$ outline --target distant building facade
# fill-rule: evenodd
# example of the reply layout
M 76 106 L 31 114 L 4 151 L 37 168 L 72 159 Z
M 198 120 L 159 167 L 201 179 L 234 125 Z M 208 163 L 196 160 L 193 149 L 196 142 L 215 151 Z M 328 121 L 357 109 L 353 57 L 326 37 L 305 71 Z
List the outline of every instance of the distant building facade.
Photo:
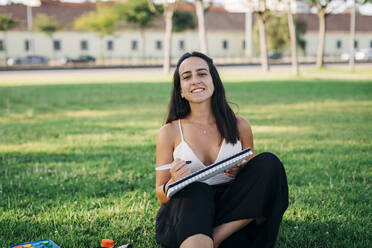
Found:
M 65 57 L 76 57 L 82 55 L 90 55 L 98 58 L 102 56 L 107 59 L 137 59 L 143 56 L 152 59 L 159 59 L 163 58 L 164 40 L 164 22 L 161 17 L 154 21 L 153 26 L 145 31 L 144 40 L 139 31 L 128 28 L 117 30 L 113 36 L 105 36 L 102 40 L 94 32 L 78 32 L 71 29 L 71 23 L 82 14 L 95 10 L 95 3 L 65 3 L 53 1 L 42 1 L 42 6 L 33 8 L 33 18 L 40 12 L 55 17 L 65 28 L 55 33 L 50 37 L 43 33 L 27 31 L 27 11 L 26 6 L 16 5 L 0 6 L 0 14 L 9 13 L 16 19 L 21 20 L 22 24 L 7 32 L 0 32 L 0 60 L 5 60 L 5 57 L 12 58 L 33 54 L 45 56 L 55 60 Z M 207 36 L 210 56 L 215 58 L 224 57 L 245 57 L 245 15 L 240 13 L 230 13 L 220 7 L 211 7 L 206 16 Z M 328 56 L 337 56 L 349 51 L 349 47 L 350 14 L 338 14 L 327 17 L 327 28 L 324 53 Z M 173 34 L 171 56 L 176 58 L 188 51 L 199 50 L 199 44 L 198 29 Z M 307 31 L 304 37 L 306 44 L 306 56 L 315 56 L 318 42 L 318 17 L 313 14 L 300 14 L 299 18 L 304 20 L 307 24 Z M 365 48 L 372 48 L 372 16 L 365 16 L 357 15 L 356 26 L 356 47 L 360 49 Z M 193 11 L 193 5 L 187 5 L 183 8 Z M 144 46 L 145 51 L 141 51 Z

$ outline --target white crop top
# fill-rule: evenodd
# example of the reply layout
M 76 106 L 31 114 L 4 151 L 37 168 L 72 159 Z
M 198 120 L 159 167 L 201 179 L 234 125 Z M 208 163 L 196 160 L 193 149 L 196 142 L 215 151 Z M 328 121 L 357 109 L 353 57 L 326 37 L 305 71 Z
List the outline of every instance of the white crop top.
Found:
M 188 165 L 193 173 L 194 172 L 206 167 L 199 159 L 185 140 L 184 140 L 181 123 L 181 121 L 179 118 L 179 126 L 181 141 L 173 151 L 173 157 L 174 161 L 177 158 L 184 160 L 190 160 L 191 164 Z M 222 160 L 242 150 L 242 146 L 239 140 L 234 144 L 226 143 L 224 138 L 222 143 L 216 160 L 214 163 Z M 227 176 L 222 172 L 222 173 L 216 175 L 204 181 L 206 183 L 210 185 L 214 185 L 226 183 L 232 181 L 234 178 Z

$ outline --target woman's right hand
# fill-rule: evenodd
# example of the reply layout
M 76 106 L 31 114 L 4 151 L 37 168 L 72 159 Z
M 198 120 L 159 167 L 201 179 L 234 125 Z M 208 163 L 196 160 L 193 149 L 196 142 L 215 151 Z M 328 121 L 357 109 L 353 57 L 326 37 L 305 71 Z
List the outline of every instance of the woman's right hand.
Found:
M 177 158 L 172 162 L 173 166 L 170 170 L 171 178 L 172 181 L 175 182 L 192 173 L 190 169 L 187 165 L 185 160 L 182 160 L 178 158 Z

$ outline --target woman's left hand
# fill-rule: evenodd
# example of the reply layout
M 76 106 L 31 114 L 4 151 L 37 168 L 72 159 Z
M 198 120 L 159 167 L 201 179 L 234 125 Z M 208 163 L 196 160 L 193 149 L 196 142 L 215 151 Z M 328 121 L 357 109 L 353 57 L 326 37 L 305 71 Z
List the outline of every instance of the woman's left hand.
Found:
M 224 173 L 227 176 L 235 178 L 238 174 L 241 168 L 242 167 L 249 161 L 244 160 L 244 161 L 240 163 L 235 165 L 229 169 L 225 170 Z

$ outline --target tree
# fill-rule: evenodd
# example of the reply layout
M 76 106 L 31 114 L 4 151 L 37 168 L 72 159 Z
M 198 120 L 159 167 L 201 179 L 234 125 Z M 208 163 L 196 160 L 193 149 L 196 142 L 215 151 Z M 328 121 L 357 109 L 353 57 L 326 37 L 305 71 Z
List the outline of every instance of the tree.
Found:
M 92 31 L 97 33 L 100 39 L 100 43 L 101 59 L 104 60 L 103 47 L 103 37 L 107 35 L 112 35 L 118 27 L 118 21 L 117 21 L 119 17 L 115 7 L 102 4 L 97 4 L 96 11 L 92 11 L 79 17 L 79 18 L 75 20 L 73 24 L 73 28 L 80 31 Z
M 372 0 L 353 0 L 351 8 L 350 21 L 350 53 L 349 62 L 350 72 L 354 72 L 355 68 L 355 29 L 356 9 L 356 5 L 362 5 L 368 3 L 372 3 Z
M 268 55 L 267 50 L 267 44 L 265 28 L 265 23 L 269 15 L 270 11 L 270 10 L 267 5 L 266 0 L 245 0 L 246 5 L 247 4 L 249 9 L 256 15 L 257 21 L 257 25 L 259 32 L 260 55 L 261 59 L 261 65 L 263 70 L 265 71 L 269 71 Z
M 195 29 L 196 25 L 195 18 L 193 14 L 189 12 L 185 11 L 177 11 L 177 9 L 174 13 L 173 20 L 173 32 L 182 32 L 188 29 L 192 29 L 191 30 Z
M 13 19 L 11 15 L 9 14 L 0 14 L 0 31 L 3 31 L 4 33 L 4 45 L 5 59 L 9 58 L 8 57 L 7 48 L 7 31 L 15 27 L 21 23 L 19 20 Z
M 45 15 L 47 14 L 38 13 L 34 21 L 34 24 L 36 31 L 42 32 L 46 34 L 51 40 L 52 46 L 52 54 L 53 59 L 55 59 L 55 55 L 53 45 L 53 34 L 62 28 L 62 27 L 58 22 L 56 18 L 51 16 Z
M 267 40 L 267 49 L 270 51 L 275 51 L 282 52 L 288 47 L 289 43 L 289 33 L 287 20 L 285 16 L 281 13 L 270 14 L 270 16 L 265 18 L 265 32 Z M 254 28 L 254 43 L 256 47 L 260 47 L 260 39 L 259 24 L 260 23 L 256 22 Z
M 117 9 L 118 13 L 120 19 L 129 24 L 133 24 L 136 27 L 140 29 L 142 47 L 141 51 L 142 55 L 141 57 L 144 58 L 145 50 L 145 42 L 144 29 L 148 27 L 153 19 L 157 17 L 160 11 L 160 6 L 156 5 L 154 7 L 159 9 L 155 12 L 151 11 L 148 0 L 128 0 L 123 3 L 118 3 L 115 8 Z
M 356 11 L 355 0 L 353 0 L 350 17 L 350 55 L 349 60 L 350 72 L 354 72 L 355 68 L 355 28 L 355 21 Z
M 319 21 L 319 28 L 318 45 L 316 63 L 316 67 L 319 68 L 323 67 L 324 63 L 323 59 L 324 57 L 324 47 L 326 28 L 326 19 L 329 15 L 331 12 L 331 10 L 328 11 L 328 8 L 331 2 L 333 1 L 335 2 L 336 0 L 304 0 L 310 3 L 314 8 L 316 8 Z
M 163 69 L 164 73 L 169 73 L 170 69 L 171 51 L 171 41 L 173 25 L 173 16 L 175 7 L 175 3 L 166 3 L 168 4 L 164 4 L 164 11 L 166 27 L 165 34 L 164 56 L 164 58 Z
M 206 0 L 204 5 L 203 0 L 195 0 L 195 5 L 198 23 L 199 32 L 200 48 L 201 52 L 207 55 L 208 53 L 208 47 L 206 31 L 205 18 L 205 14 L 209 7 L 210 6 Z
M 292 69 L 294 74 L 298 75 L 297 50 L 297 45 L 302 49 L 304 49 L 306 44 L 302 37 L 306 30 L 306 23 L 299 19 L 294 18 L 293 15 L 288 13 L 288 10 L 287 13 L 276 12 L 272 12 L 270 16 L 265 18 L 265 27 L 267 39 L 267 47 L 269 51 L 273 51 L 282 52 L 290 48 L 292 59 Z M 256 22 L 254 28 L 253 34 L 253 38 L 254 46 L 256 50 L 261 47 L 260 40 L 259 28 L 259 24 L 260 23 Z M 291 21 L 293 21 L 293 25 L 292 36 L 290 31 L 291 27 Z M 293 19 L 293 20 L 290 20 L 290 15 Z
M 307 23 L 303 20 L 296 17 L 294 21 L 295 22 L 296 34 L 296 42 L 299 47 L 306 56 L 306 41 L 303 37 L 307 30 Z
M 287 0 L 287 11 L 288 23 L 290 40 L 292 67 L 292 73 L 296 75 L 300 74 L 299 73 L 298 63 L 297 58 L 297 45 L 296 47 L 297 41 L 296 43 L 297 39 L 295 24 L 292 12 L 291 6 L 292 0 Z
M 163 72 L 165 73 L 169 73 L 170 69 L 171 53 L 171 42 L 172 38 L 173 22 L 173 17 L 176 5 L 177 1 L 179 0 L 154 0 L 158 3 L 161 3 L 163 8 L 163 13 L 165 20 L 165 27 L 164 46 L 163 67 Z M 150 9 L 154 14 L 157 11 L 153 1 L 151 0 L 147 0 Z
M 240 1 L 233 1 L 236 2 L 235 8 L 226 1 L 224 5 L 227 9 L 233 12 L 237 12 L 252 13 L 256 16 L 256 22 L 255 26 L 257 28 L 259 35 L 259 43 L 260 50 L 261 64 L 263 71 L 269 71 L 269 66 L 267 52 L 266 34 L 265 29 L 265 22 L 269 14 L 270 10 L 267 5 L 266 0 L 242 0 Z M 250 22 L 246 22 L 246 24 Z
M 174 2 L 173 4 L 169 4 L 164 7 L 165 16 L 166 20 L 165 45 L 164 56 L 164 62 L 163 69 L 164 73 L 169 73 L 170 68 L 171 48 L 171 40 L 172 32 L 181 32 L 187 29 L 191 29 L 195 28 L 195 23 L 193 17 L 193 15 L 188 12 L 178 11 L 174 11 L 175 7 Z
M 180 32 L 189 28 L 195 28 L 195 23 L 193 17 L 189 12 L 179 11 L 175 11 L 176 5 L 180 0 L 157 0 L 156 3 L 162 3 L 163 5 L 165 21 L 165 25 L 164 48 L 164 54 L 163 69 L 164 73 L 169 73 L 170 69 L 171 53 L 171 48 L 172 32 Z M 156 12 L 155 6 L 152 0 L 147 0 L 149 7 L 152 12 Z

